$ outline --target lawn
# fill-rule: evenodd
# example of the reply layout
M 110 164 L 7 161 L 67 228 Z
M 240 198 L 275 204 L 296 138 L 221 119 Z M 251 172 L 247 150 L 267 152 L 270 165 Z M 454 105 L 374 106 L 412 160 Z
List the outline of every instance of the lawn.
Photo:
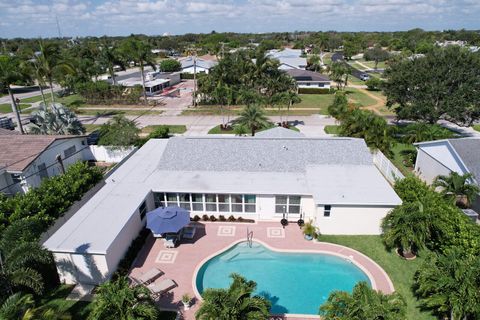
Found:
M 320 114 L 328 115 L 327 107 L 333 102 L 334 98 L 334 94 L 300 94 L 299 97 L 303 100 L 299 103 L 294 105 L 292 109 L 299 108 L 318 108 Z
M 416 149 L 412 144 L 400 143 L 396 143 L 394 147 L 392 149 L 393 154 L 393 158 L 390 159 L 395 166 L 405 175 L 406 175 L 412 172 L 413 168 L 406 166 L 404 162 L 405 159 L 404 152 L 413 151 Z
M 92 306 L 90 302 L 74 301 L 70 300 L 66 300 L 66 298 L 72 289 L 72 286 L 64 285 L 60 285 L 58 288 L 47 294 L 41 299 L 40 304 L 44 305 L 58 308 L 57 316 L 63 313 L 68 313 L 71 317 L 72 320 L 83 320 L 87 319 L 88 315 L 92 310 Z M 172 320 L 176 319 L 176 312 L 165 311 L 161 311 L 158 319 Z M 65 317 L 69 319 L 71 318 Z
M 142 127 L 141 133 L 145 134 L 149 134 L 159 127 L 163 127 L 165 126 L 169 127 L 169 130 L 170 134 L 181 134 L 185 132 L 186 132 L 187 129 L 185 125 L 150 125 L 143 128 Z
M 340 128 L 340 126 L 338 125 L 327 125 L 324 127 L 324 131 L 328 134 L 335 134 L 335 135 L 339 134 Z
M 96 130 L 100 129 L 101 125 L 99 124 L 83 124 L 83 125 L 85 128 L 87 133 L 90 133 Z
M 0 113 L 11 113 L 12 111 L 12 109 L 11 104 L 0 104 Z M 20 104 L 20 111 L 31 106 L 30 104 L 22 104 L 24 103 Z
M 415 260 L 409 261 L 400 258 L 396 253 L 387 251 L 382 243 L 380 236 L 338 236 L 322 235 L 321 241 L 334 243 L 346 246 L 352 248 L 361 252 L 368 256 L 380 265 L 386 271 L 393 283 L 396 291 L 400 293 L 405 298 L 407 305 L 407 312 L 406 319 L 426 320 L 435 319 L 429 312 L 421 311 L 418 303 L 411 290 L 414 274 L 420 265 L 424 260 L 423 256 L 418 256 Z
M 473 129 L 477 131 L 480 131 L 480 125 L 473 125 Z
M 349 100 L 350 100 L 354 103 L 360 107 L 365 107 L 373 105 L 377 103 L 377 101 L 376 100 L 357 89 L 353 88 L 347 88 L 346 90 Z

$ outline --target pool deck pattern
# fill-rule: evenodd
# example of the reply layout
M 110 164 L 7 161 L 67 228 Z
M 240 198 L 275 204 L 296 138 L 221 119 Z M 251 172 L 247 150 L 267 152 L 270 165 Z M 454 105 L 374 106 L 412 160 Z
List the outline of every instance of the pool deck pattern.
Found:
M 162 309 L 181 311 L 183 319 L 194 320 L 194 314 L 200 304 L 198 293 L 194 287 L 196 272 L 204 262 L 238 242 L 246 241 L 248 231 L 253 232 L 253 241 L 258 241 L 273 250 L 281 251 L 312 252 L 327 253 L 343 257 L 360 267 L 369 277 L 373 287 L 385 293 L 390 293 L 394 291 L 393 284 L 383 269 L 371 259 L 356 250 L 334 244 L 322 242 L 305 240 L 300 229 L 296 224 L 291 223 L 284 230 L 278 222 L 237 223 L 219 222 L 198 222 L 194 240 L 183 240 L 176 248 L 166 249 L 163 245 L 163 240 L 154 238 L 150 236 L 134 262 L 130 275 L 135 277 L 155 266 L 165 273 L 160 279 L 170 278 L 179 285 L 156 301 Z M 183 311 L 183 305 L 180 298 L 186 293 L 195 297 L 193 306 L 187 311 Z M 305 319 L 313 317 L 287 315 L 282 317 L 275 317 L 271 319 Z

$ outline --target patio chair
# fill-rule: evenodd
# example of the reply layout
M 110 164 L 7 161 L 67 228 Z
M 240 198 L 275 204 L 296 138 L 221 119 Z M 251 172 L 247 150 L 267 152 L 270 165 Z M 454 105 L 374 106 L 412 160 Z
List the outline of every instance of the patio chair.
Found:
M 193 239 L 195 235 L 196 230 L 195 226 L 188 226 L 183 228 L 182 238 L 189 239 Z
M 165 239 L 164 246 L 166 248 L 175 248 L 175 242 L 176 242 L 174 238 L 166 240 Z
M 165 273 L 161 270 L 155 267 L 152 268 L 144 273 L 139 277 L 136 280 L 142 284 L 146 285 L 152 282 Z
M 160 297 L 167 292 L 176 287 L 177 287 L 177 285 L 174 281 L 170 279 L 166 279 L 162 280 L 158 279 L 160 280 L 157 280 L 153 283 L 147 286 L 147 287 L 150 291 L 154 297 Z

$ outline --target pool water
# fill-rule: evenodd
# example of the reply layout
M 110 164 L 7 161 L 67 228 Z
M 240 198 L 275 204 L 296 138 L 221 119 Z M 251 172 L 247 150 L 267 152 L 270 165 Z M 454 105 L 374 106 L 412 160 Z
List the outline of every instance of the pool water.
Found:
M 312 314 L 318 314 L 319 308 L 328 298 L 331 291 L 340 290 L 351 292 L 356 283 L 363 281 L 371 284 L 365 273 L 349 261 L 333 255 L 309 253 L 288 253 L 271 251 L 259 243 L 253 242 L 251 249 L 246 242 L 242 242 L 207 261 L 200 269 L 197 275 L 196 282 L 197 288 L 200 294 L 207 288 L 228 288 L 231 282 L 230 273 L 237 273 L 243 276 L 248 280 L 254 280 L 257 284 L 257 289 L 255 293 L 267 297 L 272 303 L 271 313 Z

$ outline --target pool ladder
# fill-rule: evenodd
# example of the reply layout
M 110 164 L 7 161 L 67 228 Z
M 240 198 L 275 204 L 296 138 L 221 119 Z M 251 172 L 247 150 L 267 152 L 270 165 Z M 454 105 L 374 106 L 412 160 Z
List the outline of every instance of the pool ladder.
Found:
M 250 231 L 248 227 L 247 228 L 247 245 L 251 248 L 252 248 L 253 236 L 253 231 Z

